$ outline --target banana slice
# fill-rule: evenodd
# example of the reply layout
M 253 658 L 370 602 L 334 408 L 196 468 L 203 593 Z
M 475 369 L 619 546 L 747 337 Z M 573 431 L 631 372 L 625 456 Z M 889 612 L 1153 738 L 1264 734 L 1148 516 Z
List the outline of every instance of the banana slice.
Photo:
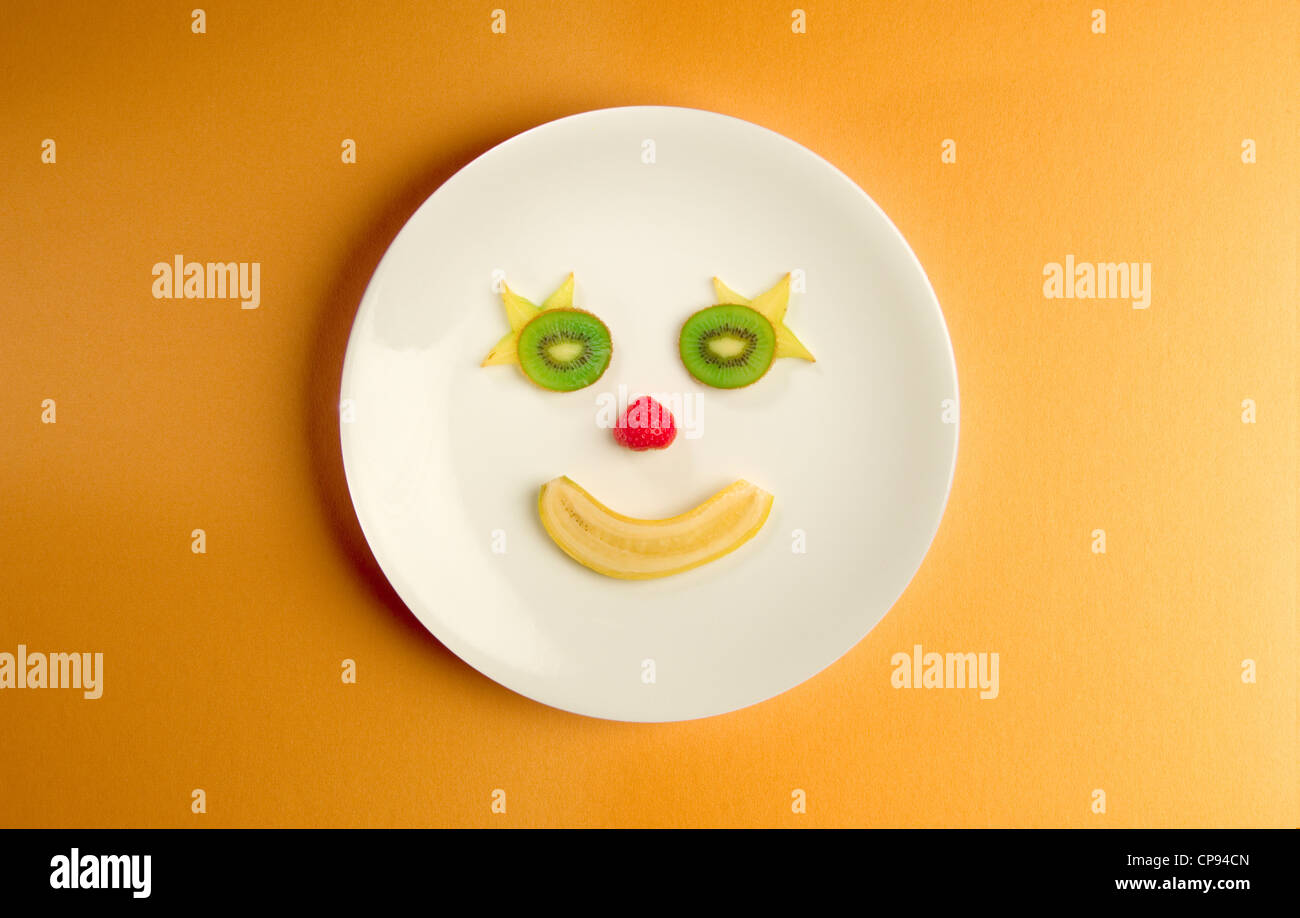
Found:
M 581 564 L 601 574 L 620 579 L 650 579 L 683 572 L 726 555 L 753 537 L 766 522 L 774 499 L 771 494 L 746 481 L 740 479 L 690 511 L 665 520 L 634 519 L 611 511 L 565 475 L 543 484 L 539 497 L 539 514 L 545 530 L 563 551 Z

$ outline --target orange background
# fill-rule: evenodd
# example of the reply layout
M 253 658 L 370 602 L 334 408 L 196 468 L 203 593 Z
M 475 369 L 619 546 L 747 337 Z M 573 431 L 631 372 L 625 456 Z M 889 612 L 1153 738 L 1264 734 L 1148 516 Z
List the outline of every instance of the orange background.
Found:
M 191 34 L 189 4 L 9 3 L 0 56 L 0 154 L 6 180 L 0 207 L 0 456 L 0 650 L 104 652 L 104 697 L 25 689 L 0 692 L 0 824 L 9 826 L 522 825 L 1295 825 L 1297 821 L 1296 504 L 1297 6 L 1293 3 L 806 3 L 808 34 L 792 34 L 789 3 L 493 2 L 481 4 L 207 2 L 207 34 Z M 888 617 L 835 667 L 778 699 L 728 716 L 670 726 L 608 723 L 548 709 L 497 686 L 443 649 L 402 606 L 367 552 L 342 481 L 335 412 L 341 357 L 360 293 L 387 244 L 418 204 L 461 165 L 514 133 L 569 113 L 624 104 L 669 104 L 717 110 L 768 126 L 816 150 L 855 179 L 893 218 L 925 264 L 946 314 L 958 362 L 963 412 L 957 477 L 942 529 L 921 571 Z M 251 312 L 228 300 L 153 300 L 150 267 L 174 256 L 262 262 L 262 308 Z M 929 651 L 998 651 L 1002 694 L 892 689 L 890 656 L 919 642 Z M 1043 299 L 1042 267 L 1065 259 L 1152 262 L 1153 303 Z M 507 34 L 489 32 L 492 7 L 507 9 Z M 341 684 L 341 659 L 358 661 L 358 684 Z M 808 814 L 791 814 L 791 789 L 807 790 Z M 508 791 L 506 815 L 488 811 L 493 788 Z M 57 399 L 57 425 L 39 422 L 44 398 Z M 207 791 L 208 813 L 190 813 L 191 789 Z M 942 139 L 957 140 L 958 163 L 940 163 Z M 1093 6 L 1106 8 L 1107 34 L 1091 33 Z M 42 139 L 57 140 L 57 164 L 40 163 Z M 193 528 L 207 530 L 207 555 L 190 552 Z M 1092 529 L 1107 530 L 1107 554 L 1090 552 Z M 1258 142 L 1258 163 L 1242 164 L 1242 138 Z M 346 137 L 357 140 L 358 163 L 339 161 Z M 1244 398 L 1257 401 L 1258 423 L 1241 423 Z M 1090 811 L 1092 789 L 1107 791 L 1107 813 Z M 1240 679 L 1245 658 L 1258 661 L 1258 683 Z

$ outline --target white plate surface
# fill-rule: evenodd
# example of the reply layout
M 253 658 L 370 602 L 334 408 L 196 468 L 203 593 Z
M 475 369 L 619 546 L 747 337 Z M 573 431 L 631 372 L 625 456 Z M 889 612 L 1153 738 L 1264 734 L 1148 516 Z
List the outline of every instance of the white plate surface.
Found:
M 845 653 L 883 617 L 916 573 L 938 528 L 950 489 L 957 451 L 957 387 L 955 362 L 942 313 L 923 269 L 889 218 L 850 179 L 808 149 L 764 128 L 719 114 L 666 106 L 593 111 L 540 126 L 489 150 L 446 182 L 412 216 L 377 268 L 355 318 L 343 370 L 341 442 L 350 493 L 367 541 L 399 596 L 437 638 L 481 673 L 539 702 L 582 714 L 629 721 L 681 720 L 719 714 L 767 699 L 811 677 Z M 728 557 L 683 574 L 653 581 L 615 581 L 582 568 L 551 542 L 537 519 L 537 488 L 557 475 L 569 475 L 609 506 L 632 516 L 665 517 L 688 509 L 740 477 L 775 494 L 772 514 L 760 534 Z M 713 301 L 711 276 L 752 297 L 790 271 L 802 271 L 806 290 L 793 294 L 786 321 L 818 361 L 779 360 L 753 387 L 725 392 L 701 386 L 682 367 L 675 348 L 682 321 Z M 502 271 L 513 290 L 538 302 L 575 271 L 576 306 L 599 315 L 613 332 L 614 360 L 599 383 L 571 394 L 541 391 L 510 366 L 479 368 L 483 356 L 508 328 L 493 281 Z M 662 452 L 633 453 L 617 445 L 599 422 L 620 388 L 682 398 L 678 441 Z

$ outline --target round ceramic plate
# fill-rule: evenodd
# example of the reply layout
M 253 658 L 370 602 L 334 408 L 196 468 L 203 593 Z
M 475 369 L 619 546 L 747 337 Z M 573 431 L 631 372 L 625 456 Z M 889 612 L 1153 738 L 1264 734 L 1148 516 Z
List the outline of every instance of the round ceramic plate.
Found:
M 891 220 L 850 179 L 809 150 L 765 128 L 715 113 L 668 107 L 630 107 L 582 113 L 529 130 L 483 154 L 444 184 L 411 216 L 374 273 L 356 316 L 343 369 L 341 443 L 351 499 L 374 556 L 405 603 L 439 640 L 483 674 L 532 699 L 580 714 L 629 721 L 670 721 L 722 714 L 769 698 L 808 679 L 843 655 L 885 615 L 919 568 L 941 520 L 952 481 L 958 441 L 956 367 L 943 316 L 924 271 Z M 565 474 L 610 507 L 631 517 L 662 518 L 679 514 L 742 477 L 774 494 L 772 512 L 758 535 L 731 554 L 682 574 L 642 582 L 608 578 L 574 562 L 549 537 L 538 520 L 538 487 Z M 782 359 L 748 389 L 719 390 L 697 384 L 678 359 L 678 333 L 688 315 L 714 302 L 712 277 L 751 298 L 789 273 L 794 279 L 786 322 L 817 360 Z M 567 393 L 543 391 L 513 366 L 479 366 L 486 353 L 509 329 L 498 291 L 502 276 L 516 293 L 540 303 L 571 273 L 576 277 L 575 307 L 596 313 L 612 331 L 614 355 L 606 374 L 589 388 Z M 676 400 L 679 435 L 666 451 L 632 452 L 616 444 L 608 427 L 620 406 L 642 392 Z

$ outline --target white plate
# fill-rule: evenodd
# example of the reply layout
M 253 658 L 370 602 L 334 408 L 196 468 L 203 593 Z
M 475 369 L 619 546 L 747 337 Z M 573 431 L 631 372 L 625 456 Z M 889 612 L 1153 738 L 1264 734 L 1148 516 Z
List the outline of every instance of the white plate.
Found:
M 714 113 L 669 107 L 630 107 L 583 113 L 530 130 L 486 152 L 444 184 L 412 216 L 375 271 L 355 319 L 343 370 L 341 442 L 348 484 L 361 526 L 383 571 L 411 610 L 440 641 L 483 674 L 537 701 L 581 714 L 628 721 L 667 721 L 719 715 L 769 698 L 813 676 L 845 653 L 883 617 L 917 571 L 942 518 L 954 471 L 959 428 L 950 410 L 957 400 L 956 368 L 942 312 L 921 266 L 889 218 L 850 179 L 808 149 L 762 127 Z M 676 515 L 741 477 L 776 495 L 771 517 L 756 538 L 717 562 L 652 582 L 611 580 L 576 564 L 551 542 L 536 517 L 539 485 L 565 473 L 619 512 L 648 518 Z M 747 390 L 713 390 L 695 383 L 677 358 L 677 334 L 687 315 L 713 302 L 711 276 L 752 297 L 795 269 L 803 272 L 807 290 L 794 294 L 786 321 L 818 361 L 782 360 Z M 496 270 L 523 296 L 540 303 L 573 270 L 577 281 L 575 306 L 594 312 L 611 328 L 615 358 L 599 383 L 573 393 L 543 392 L 511 366 L 480 368 L 480 360 L 508 328 L 493 282 Z M 598 424 L 600 396 L 617 398 L 620 383 L 630 391 L 699 397 L 698 435 L 660 452 L 632 453 Z

